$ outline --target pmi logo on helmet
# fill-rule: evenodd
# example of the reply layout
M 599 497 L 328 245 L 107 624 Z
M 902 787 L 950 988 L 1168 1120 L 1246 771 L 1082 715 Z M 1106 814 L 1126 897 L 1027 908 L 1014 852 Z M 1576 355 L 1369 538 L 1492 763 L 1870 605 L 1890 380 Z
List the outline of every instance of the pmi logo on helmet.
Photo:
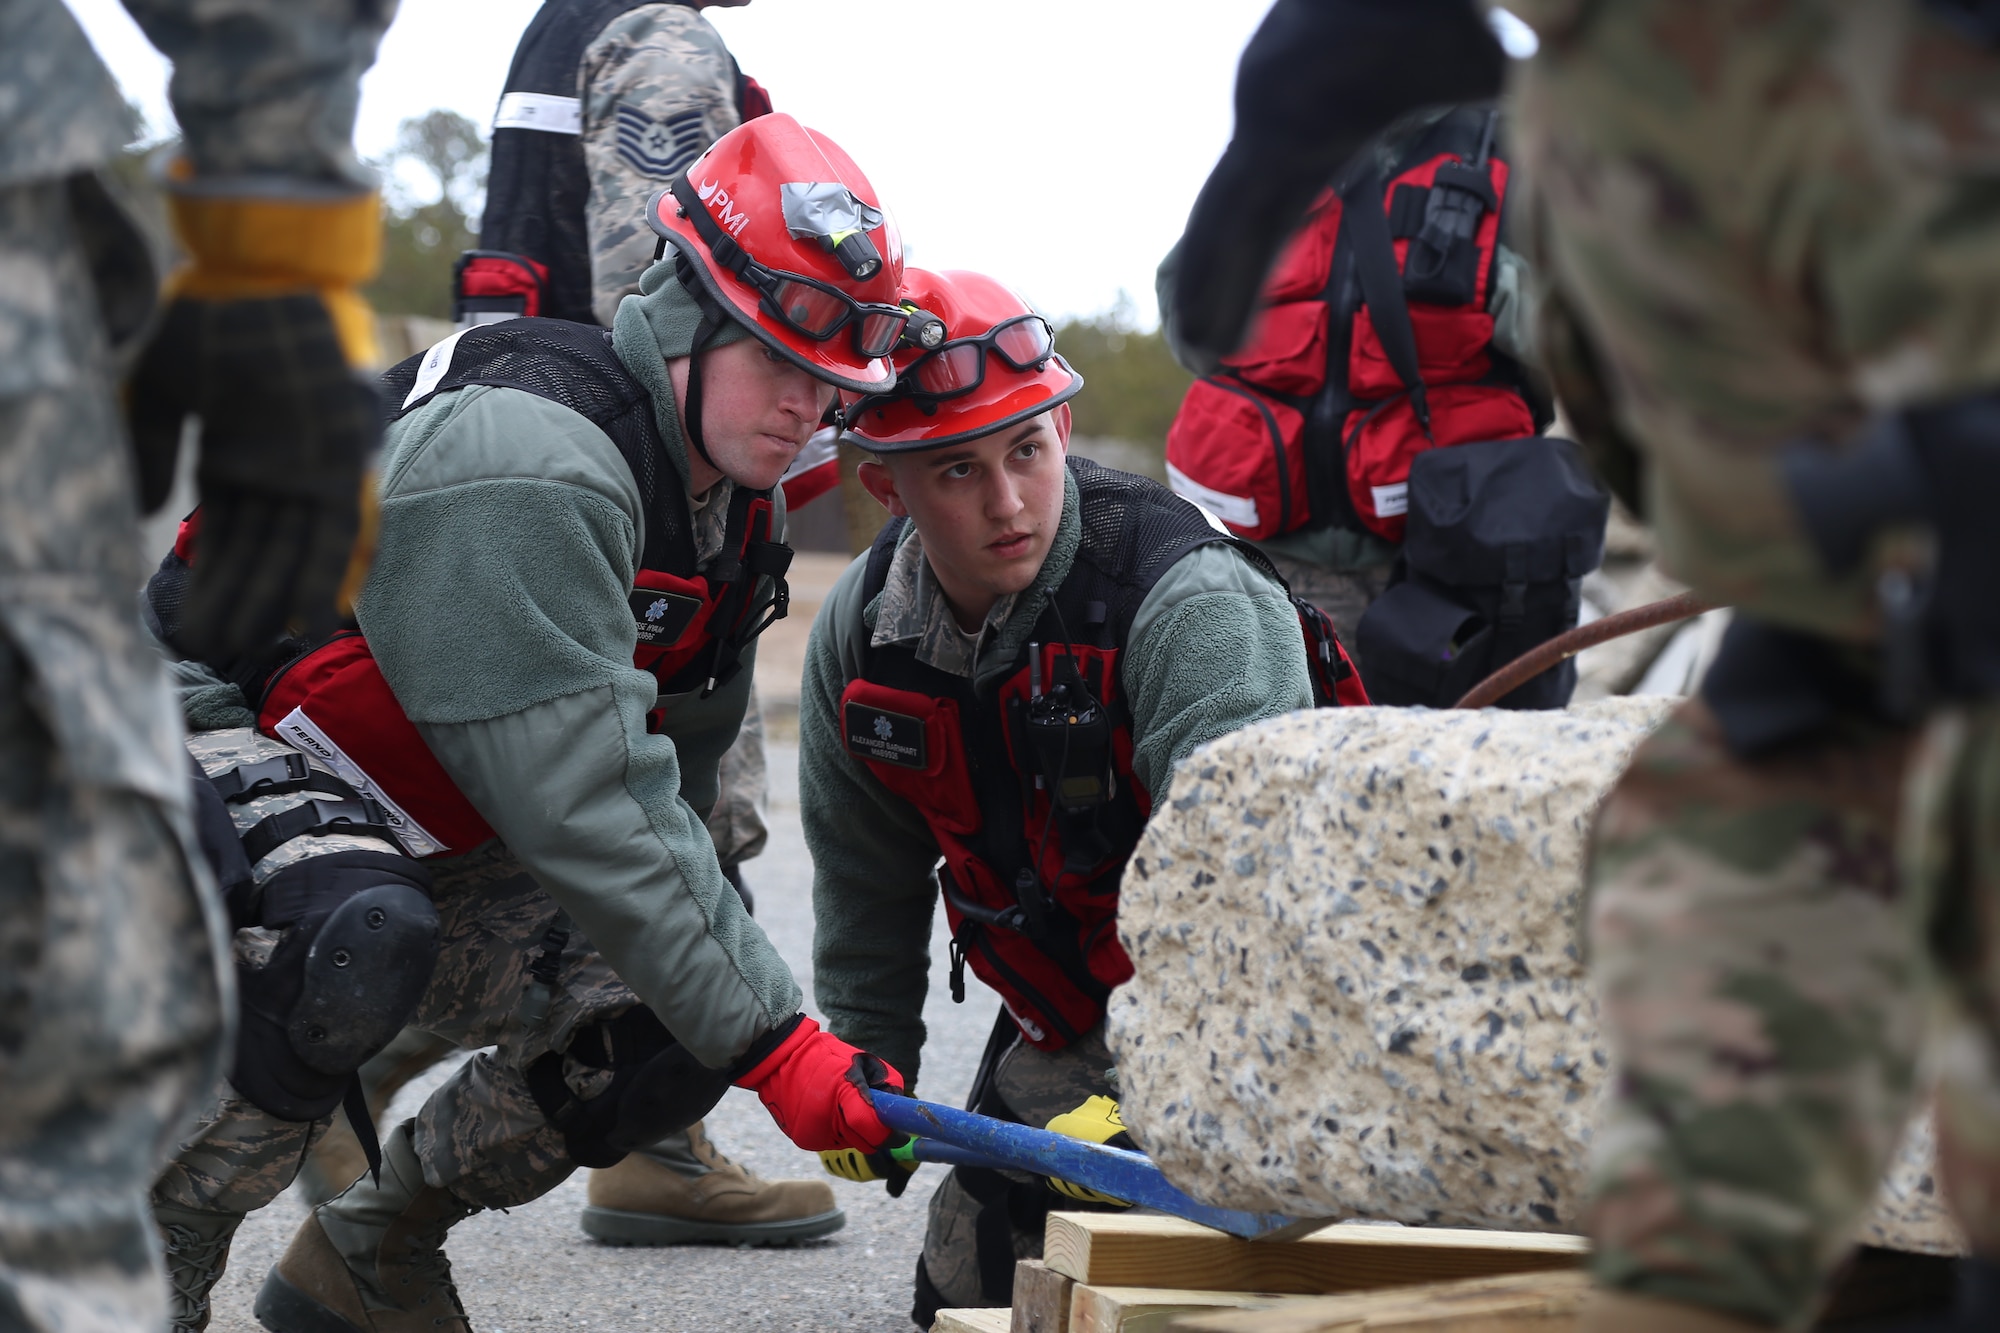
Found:
M 739 236 L 747 221 L 747 213 L 734 210 L 736 202 L 717 182 L 706 182 L 698 187 L 697 192 L 701 200 L 710 206 L 720 226 L 734 237 Z

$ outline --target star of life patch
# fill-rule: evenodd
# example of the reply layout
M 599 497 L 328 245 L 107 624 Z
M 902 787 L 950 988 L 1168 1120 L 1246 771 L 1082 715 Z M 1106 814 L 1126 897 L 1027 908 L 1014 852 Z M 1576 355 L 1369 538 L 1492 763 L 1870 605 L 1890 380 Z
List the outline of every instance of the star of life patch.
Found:
M 629 596 L 629 604 L 633 612 L 638 644 L 642 646 L 671 647 L 677 644 L 701 608 L 702 602 L 697 598 L 681 593 L 668 592 L 638 587 Z
M 676 175 L 706 147 L 708 140 L 706 122 L 701 109 L 687 109 L 659 119 L 628 103 L 619 103 L 614 112 L 615 140 L 618 154 L 643 175 L 666 180 Z

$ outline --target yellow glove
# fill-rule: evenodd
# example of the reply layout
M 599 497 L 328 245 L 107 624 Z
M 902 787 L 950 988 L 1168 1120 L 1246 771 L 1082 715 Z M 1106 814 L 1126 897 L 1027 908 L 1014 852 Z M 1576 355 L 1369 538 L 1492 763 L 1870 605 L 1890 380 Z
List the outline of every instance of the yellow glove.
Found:
M 837 1177 L 858 1183 L 883 1182 L 891 1197 L 900 1197 L 919 1164 L 913 1154 L 913 1140 L 906 1140 L 902 1145 L 873 1153 L 864 1153 L 855 1149 L 824 1150 L 818 1154 L 824 1169 Z
M 1111 1147 L 1135 1151 L 1137 1147 L 1120 1116 L 1118 1102 L 1110 1096 L 1094 1095 L 1077 1108 L 1054 1117 L 1045 1126 L 1049 1131 Z M 1077 1201 L 1123 1208 L 1131 1206 L 1127 1201 L 1108 1196 L 1081 1185 L 1050 1176 L 1047 1183 L 1054 1191 Z
M 372 463 L 381 435 L 380 409 L 366 371 L 376 359 L 372 313 L 356 288 L 374 275 L 380 256 L 379 198 L 370 192 L 296 199 L 208 194 L 185 180 L 168 198 L 176 230 L 191 259 L 167 281 L 165 314 L 129 378 L 126 405 L 138 462 L 142 509 L 154 509 L 166 497 L 185 420 L 201 422 L 199 485 L 202 506 L 190 593 L 172 645 L 184 654 L 217 663 L 261 651 L 290 629 L 321 638 L 350 610 L 372 553 Z

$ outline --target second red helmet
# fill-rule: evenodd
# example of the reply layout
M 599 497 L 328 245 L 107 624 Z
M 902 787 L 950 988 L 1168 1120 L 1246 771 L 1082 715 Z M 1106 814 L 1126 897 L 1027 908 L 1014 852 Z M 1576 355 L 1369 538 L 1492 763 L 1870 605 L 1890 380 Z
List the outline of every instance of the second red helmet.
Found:
M 901 239 L 865 175 L 840 147 L 781 112 L 751 119 L 721 137 L 648 205 L 649 225 L 688 260 L 707 297 L 718 302 L 768 346 L 816 378 L 852 392 L 885 392 L 896 380 L 890 359 L 909 321 L 898 295 L 904 276 Z
M 935 315 L 944 322 L 944 340 L 930 350 L 906 347 L 896 358 L 898 381 L 891 393 L 845 396 L 844 429 L 861 447 L 879 453 L 927 450 L 984 436 L 1062 406 L 1083 387 L 1083 379 L 1054 349 L 1053 326 L 1020 295 L 988 275 L 963 270 L 938 272 L 909 268 L 902 293 L 905 304 Z

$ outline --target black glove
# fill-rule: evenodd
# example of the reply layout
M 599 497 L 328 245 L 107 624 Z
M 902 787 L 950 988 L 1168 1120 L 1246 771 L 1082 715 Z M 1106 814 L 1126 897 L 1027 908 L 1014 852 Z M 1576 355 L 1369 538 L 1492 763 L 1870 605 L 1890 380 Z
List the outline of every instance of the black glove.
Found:
M 1398 116 L 1421 106 L 1484 100 L 1500 92 L 1505 59 L 1497 40 L 1469 0 L 1277 0 L 1242 54 L 1235 91 L 1236 123 L 1231 142 L 1201 191 L 1180 244 L 1178 276 L 1166 316 L 1177 332 L 1182 350 L 1206 372 L 1240 343 L 1268 269 L 1314 199 L 1343 164 Z
M 316 294 L 230 300 L 176 299 L 130 377 L 127 404 L 139 467 L 142 511 L 157 509 L 170 486 L 184 419 L 201 419 L 198 478 L 201 506 L 193 579 L 176 648 L 202 660 L 226 660 L 276 639 L 289 626 L 317 640 L 339 623 L 336 605 L 356 547 L 364 472 L 380 441 L 382 425 L 378 399 L 368 379 L 350 367 L 326 306 Z

